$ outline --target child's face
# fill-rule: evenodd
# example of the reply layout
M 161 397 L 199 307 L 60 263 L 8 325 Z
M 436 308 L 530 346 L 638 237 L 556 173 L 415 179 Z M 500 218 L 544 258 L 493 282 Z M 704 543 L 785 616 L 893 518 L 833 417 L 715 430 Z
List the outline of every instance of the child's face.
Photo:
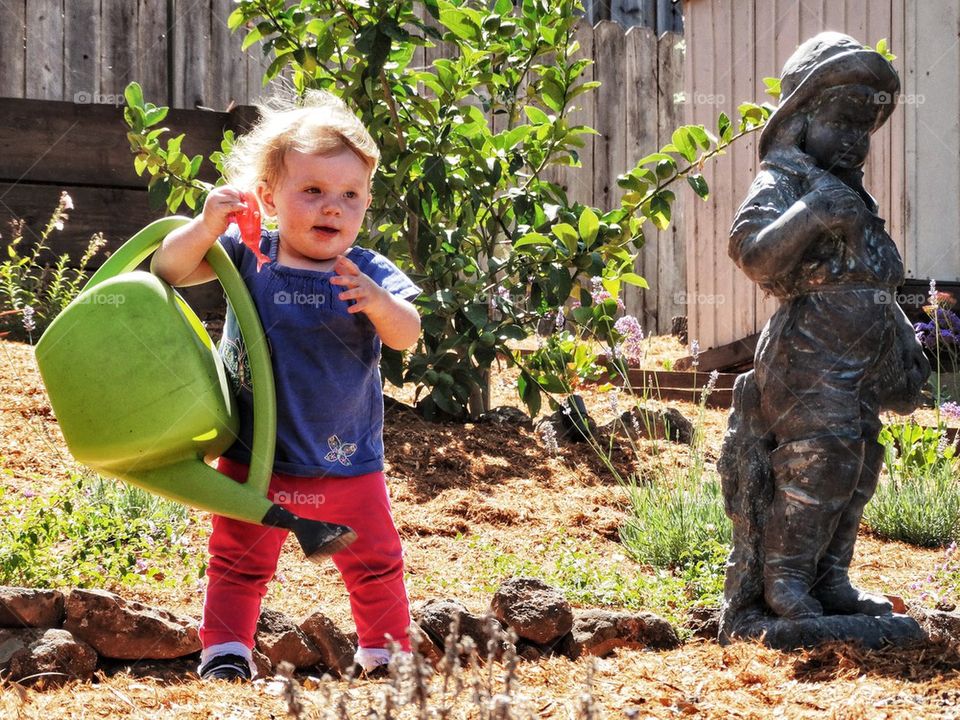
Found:
M 336 257 L 350 248 L 356 239 L 371 199 L 369 191 L 370 168 L 348 148 L 331 155 L 313 155 L 290 150 L 284 158 L 284 174 L 272 188 L 262 184 L 259 188 L 261 202 L 267 212 L 277 218 L 280 240 L 279 259 L 283 264 L 316 269 L 329 269 Z
M 861 168 L 865 162 L 870 148 L 870 133 L 878 113 L 871 90 L 864 88 L 847 88 L 826 96 L 811 116 L 806 132 L 805 152 L 816 160 L 817 165 L 826 170 Z

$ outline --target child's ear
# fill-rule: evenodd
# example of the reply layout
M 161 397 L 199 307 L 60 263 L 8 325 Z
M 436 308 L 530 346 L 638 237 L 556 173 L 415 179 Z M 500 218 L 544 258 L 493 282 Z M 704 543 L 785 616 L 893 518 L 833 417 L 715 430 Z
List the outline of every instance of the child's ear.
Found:
M 259 181 L 256 187 L 256 194 L 262 208 L 266 215 L 272 217 L 276 217 L 276 207 L 274 201 L 274 195 L 272 189 L 263 181 Z

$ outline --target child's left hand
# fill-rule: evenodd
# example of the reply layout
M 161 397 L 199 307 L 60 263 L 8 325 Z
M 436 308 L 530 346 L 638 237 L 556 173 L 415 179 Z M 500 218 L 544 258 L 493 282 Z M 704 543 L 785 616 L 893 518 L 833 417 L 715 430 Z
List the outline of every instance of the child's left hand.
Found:
M 340 293 L 339 298 L 345 301 L 353 301 L 353 304 L 348 306 L 348 312 L 352 313 L 363 312 L 369 315 L 375 315 L 388 303 L 390 298 L 389 293 L 377 284 L 360 270 L 351 260 L 342 255 L 337 258 L 333 270 L 338 274 L 330 280 L 331 284 L 337 285 L 347 288 L 344 292 Z

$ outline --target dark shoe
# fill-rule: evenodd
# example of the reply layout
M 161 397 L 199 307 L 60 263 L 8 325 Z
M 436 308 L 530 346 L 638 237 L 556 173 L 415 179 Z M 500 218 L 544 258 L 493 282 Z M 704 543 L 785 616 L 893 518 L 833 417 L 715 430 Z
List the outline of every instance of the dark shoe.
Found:
M 201 679 L 206 680 L 245 681 L 251 680 L 251 673 L 248 661 L 242 656 L 234 654 L 222 654 L 211 658 L 199 671 Z

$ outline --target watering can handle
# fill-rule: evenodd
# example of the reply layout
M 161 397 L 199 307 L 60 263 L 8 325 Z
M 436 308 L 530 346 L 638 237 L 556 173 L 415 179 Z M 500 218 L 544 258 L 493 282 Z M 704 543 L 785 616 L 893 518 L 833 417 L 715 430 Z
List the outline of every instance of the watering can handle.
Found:
M 276 400 L 273 374 L 265 336 L 253 301 L 239 273 L 222 246 L 217 241 L 204 256 L 216 274 L 235 313 L 250 362 L 254 398 L 253 409 L 254 421 L 251 460 L 247 486 L 266 497 L 272 471 L 276 438 Z M 98 269 L 83 288 L 89 289 L 103 281 L 134 269 L 158 248 L 166 235 L 191 220 L 181 216 L 171 216 L 154 221 L 135 234 Z

